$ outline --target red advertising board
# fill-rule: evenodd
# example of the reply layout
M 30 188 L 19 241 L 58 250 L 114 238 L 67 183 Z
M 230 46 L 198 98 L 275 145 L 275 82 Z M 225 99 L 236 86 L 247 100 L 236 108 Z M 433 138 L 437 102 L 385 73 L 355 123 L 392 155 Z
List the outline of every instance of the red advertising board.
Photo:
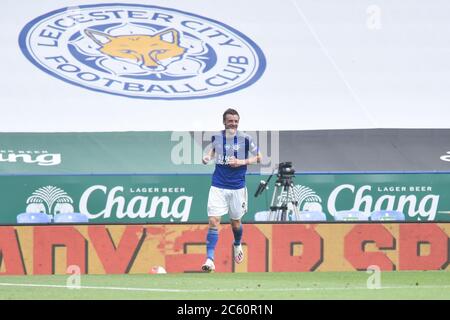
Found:
M 229 225 L 221 226 L 216 252 L 216 272 L 290 272 L 366 270 L 369 266 L 376 265 L 383 271 L 406 270 L 431 270 L 448 269 L 450 224 L 423 223 L 347 224 L 244 224 L 243 246 L 246 257 L 244 263 L 237 265 L 233 262 L 232 255 L 233 234 Z M 38 226 L 0 227 L 0 275 L 51 274 L 65 274 L 69 267 L 77 266 L 82 274 L 129 274 L 150 273 L 154 266 L 163 266 L 169 273 L 184 272 L 198 272 L 205 258 L 205 239 L 208 225 L 121 225 L 67 226 Z

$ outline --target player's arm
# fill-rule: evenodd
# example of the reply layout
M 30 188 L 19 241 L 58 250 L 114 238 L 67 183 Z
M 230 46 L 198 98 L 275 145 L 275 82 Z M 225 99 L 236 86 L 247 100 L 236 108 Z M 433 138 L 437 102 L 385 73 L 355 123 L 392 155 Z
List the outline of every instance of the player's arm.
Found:
M 215 155 L 215 151 L 212 147 L 212 149 L 210 149 L 208 153 L 204 156 L 202 160 L 203 164 L 208 164 L 211 160 L 212 159 L 213 159 Z
M 252 157 L 247 158 L 249 159 L 244 159 L 244 161 L 246 161 L 245 165 L 249 165 L 259 163 L 257 164 L 261 163 L 262 155 L 262 153 L 258 151 L 257 155 Z
M 257 146 L 253 141 L 251 137 L 250 136 L 246 142 L 246 151 L 253 155 L 245 159 L 237 159 L 233 157 L 232 158 L 229 162 L 230 166 L 235 167 L 236 167 L 255 164 L 256 163 L 260 163 L 262 158 L 262 155 Z
M 229 160 L 229 165 L 232 167 L 237 167 L 246 165 L 250 165 L 261 162 L 262 156 L 261 152 L 258 151 L 257 155 L 246 159 L 237 159 L 233 157 Z

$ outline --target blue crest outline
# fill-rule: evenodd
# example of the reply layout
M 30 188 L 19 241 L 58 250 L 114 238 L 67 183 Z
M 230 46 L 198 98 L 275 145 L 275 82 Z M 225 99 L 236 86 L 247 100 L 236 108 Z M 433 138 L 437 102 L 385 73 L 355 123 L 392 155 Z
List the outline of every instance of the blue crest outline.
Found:
M 76 6 L 80 8 L 94 8 L 112 6 L 121 6 L 140 7 L 165 10 L 183 14 L 208 21 L 217 24 L 234 33 L 240 37 L 253 48 L 257 55 L 259 64 L 253 77 L 244 83 L 232 89 L 226 90 L 221 92 L 203 96 L 183 97 L 152 97 L 136 96 L 112 92 L 90 87 L 74 81 L 67 79 L 48 69 L 35 60 L 31 55 L 26 44 L 26 40 L 29 30 L 39 22 L 44 19 L 51 16 L 65 11 L 73 6 L 58 9 L 37 17 L 26 24 L 24 28 L 20 32 L 18 40 L 21 51 L 28 60 L 37 67 L 46 73 L 54 77 L 67 83 L 93 91 L 119 96 L 138 99 L 153 100 L 184 100 L 203 99 L 221 96 L 241 90 L 250 86 L 260 79 L 266 68 L 266 59 L 262 50 L 254 41 L 239 31 L 221 22 L 195 14 L 175 9 L 150 5 L 122 3 L 101 3 L 103 4 L 83 5 Z

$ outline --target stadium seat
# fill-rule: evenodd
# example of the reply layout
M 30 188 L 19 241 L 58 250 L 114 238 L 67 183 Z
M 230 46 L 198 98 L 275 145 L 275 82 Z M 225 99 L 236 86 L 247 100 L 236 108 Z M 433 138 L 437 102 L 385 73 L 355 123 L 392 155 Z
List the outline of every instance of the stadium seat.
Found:
M 256 213 L 255 212 L 254 219 L 256 221 L 269 221 L 270 211 L 261 211 Z
M 25 212 L 27 213 L 22 213 L 17 216 L 17 223 L 20 224 L 47 224 L 51 223 L 51 216 L 41 212 L 33 213 Z
M 54 223 L 85 223 L 89 222 L 89 220 L 87 216 L 83 214 L 79 213 L 63 213 L 59 214 L 56 214 L 54 218 Z
M 358 211 L 339 211 L 335 213 L 334 217 L 335 221 L 368 221 L 369 219 L 369 215 L 364 212 Z
M 327 221 L 326 214 L 320 211 L 302 211 L 297 215 L 293 215 L 292 217 L 292 221 Z
M 405 220 L 405 216 L 402 212 L 393 210 L 382 210 L 378 211 L 374 211 L 370 216 L 370 220 L 373 221 L 403 221 Z
M 271 211 L 262 211 L 255 213 L 254 218 L 255 222 L 272 221 L 301 221 L 296 218 L 294 213 L 292 211 L 288 211 L 285 220 L 281 220 L 281 212 Z

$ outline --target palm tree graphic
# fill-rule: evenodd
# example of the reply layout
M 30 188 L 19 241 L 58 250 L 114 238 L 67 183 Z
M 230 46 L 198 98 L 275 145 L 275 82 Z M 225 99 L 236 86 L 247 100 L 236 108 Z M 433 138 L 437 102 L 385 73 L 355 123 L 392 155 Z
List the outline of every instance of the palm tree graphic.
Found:
M 296 185 L 292 190 L 294 191 L 290 193 L 289 194 L 285 191 L 284 190 L 278 198 L 279 203 L 295 201 L 296 202 L 299 209 L 302 208 L 302 204 L 305 202 L 316 202 L 320 203 L 322 202 L 321 198 L 317 195 L 315 191 L 308 187 L 300 185 Z
M 52 186 L 48 186 L 37 189 L 32 194 L 27 200 L 26 204 L 35 203 L 44 203 L 47 207 L 49 214 L 54 214 L 53 207 L 55 203 L 73 203 L 73 201 L 69 195 L 63 190 L 59 188 Z

